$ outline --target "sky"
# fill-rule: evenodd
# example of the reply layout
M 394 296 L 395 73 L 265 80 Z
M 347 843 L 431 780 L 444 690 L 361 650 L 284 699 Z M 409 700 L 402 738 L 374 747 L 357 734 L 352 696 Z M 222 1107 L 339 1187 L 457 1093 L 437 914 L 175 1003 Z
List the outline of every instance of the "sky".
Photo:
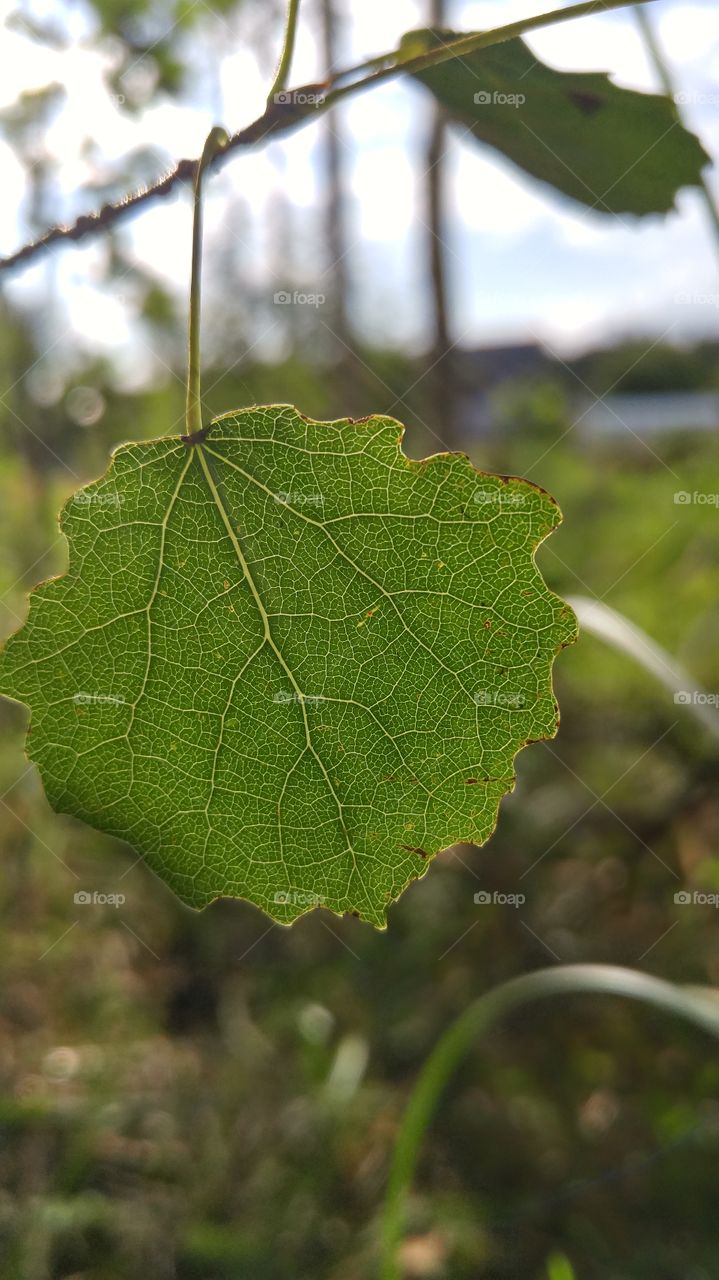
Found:
M 447 255 L 454 341 L 464 346 L 539 340 L 564 355 L 640 333 L 680 340 L 716 335 L 719 323 L 719 259 L 700 194 L 691 189 L 680 192 L 677 211 L 665 218 L 611 219 L 560 199 L 489 150 L 451 135 L 445 160 L 451 200 Z M 199 154 L 208 128 L 219 121 L 234 130 L 261 113 L 272 69 L 248 53 L 248 37 L 257 30 L 258 6 L 249 4 L 231 25 L 208 9 L 192 51 L 197 71 L 186 103 L 156 102 L 134 119 L 109 98 L 105 80 L 116 56 L 111 41 L 102 56 L 86 46 L 90 19 L 80 3 L 62 10 L 74 42 L 64 52 L 41 48 L 14 26 L 0 43 L 0 110 L 22 93 L 54 81 L 66 86 L 67 99 L 48 132 L 47 147 L 58 160 L 62 218 L 84 211 L 89 197 L 76 191 L 99 163 L 84 149 L 89 120 L 100 149 L 100 168 L 109 173 L 133 147 L 147 147 L 161 174 L 176 157 Z M 423 155 L 432 101 L 421 87 L 398 79 L 346 103 L 336 115 L 347 185 L 353 323 L 360 336 L 377 344 L 420 351 L 428 342 L 430 326 L 424 277 Z M 285 288 L 320 292 L 327 261 L 318 238 L 318 152 L 323 124 L 311 125 L 270 146 L 236 156 L 209 185 L 206 213 L 206 263 L 211 280 L 213 255 L 232 242 L 241 260 L 248 290 L 262 294 Z M 51 295 L 62 299 L 62 344 L 111 353 L 138 384 L 152 375 L 152 356 L 137 349 L 131 297 L 102 287 L 107 245 L 99 239 L 62 249 L 11 279 L 7 293 L 18 304 L 37 309 Z M 685 120 L 711 154 L 719 154 L 719 9 L 707 0 L 657 0 L 649 8 L 660 41 L 671 62 Z M 576 20 L 533 34 L 528 41 L 538 57 L 561 69 L 609 71 L 620 85 L 648 90 L 657 88 L 630 9 Z M 187 288 L 191 207 L 187 195 L 172 203 L 160 202 L 126 224 L 121 236 L 127 253 L 182 298 Z M 417 0 L 344 0 L 343 64 L 395 47 L 403 31 L 425 24 L 427 5 Z M 0 251 L 10 251 L 25 239 L 22 218 L 23 171 L 7 145 L 0 143 Z M 450 23 L 457 30 L 485 29 L 546 9 L 546 0 L 454 0 Z M 306 0 L 291 79 L 298 85 L 321 75 L 313 39 L 314 0 Z M 283 270 L 271 234 L 281 193 L 289 197 L 295 245 L 294 264 Z M 282 327 L 271 323 L 258 341 L 258 352 L 273 355 Z M 263 31 L 263 44 L 272 49 L 273 31 Z

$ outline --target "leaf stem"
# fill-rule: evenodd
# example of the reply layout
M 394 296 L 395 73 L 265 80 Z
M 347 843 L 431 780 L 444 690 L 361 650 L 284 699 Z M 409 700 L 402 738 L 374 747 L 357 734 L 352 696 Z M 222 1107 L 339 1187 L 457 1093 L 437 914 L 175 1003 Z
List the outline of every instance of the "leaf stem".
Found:
M 454 1070 L 477 1036 L 489 1031 L 499 1020 L 532 1000 L 559 995 L 614 995 L 640 1001 L 683 1018 L 719 1039 L 719 1004 L 713 991 L 686 990 L 649 975 L 615 966 L 591 964 L 561 966 L 522 975 L 493 988 L 469 1005 L 443 1035 L 422 1068 L 407 1105 L 396 1142 L 383 1209 L 380 1280 L 402 1280 L 397 1254 L 401 1240 L 406 1200 L 416 1167 L 422 1139 L 436 1109 L 442 1092 Z
M 200 388 L 200 335 L 201 301 L 202 227 L 203 218 L 202 187 L 205 170 L 218 154 L 228 146 L 229 138 L 225 128 L 215 126 L 208 135 L 201 156 L 197 164 L 194 183 L 192 254 L 189 312 L 186 410 L 185 417 L 187 442 L 192 443 L 202 431 L 202 412 Z
M 382 68 L 359 81 L 334 89 L 325 99 L 324 108 L 329 107 L 341 98 L 374 86 L 380 82 L 401 74 L 414 74 L 455 57 L 511 40 L 536 29 L 557 24 L 574 19 L 625 7 L 653 3 L 655 0 L 582 0 L 582 2 L 519 20 L 494 29 L 471 33 L 448 42 L 421 55 L 394 62 L 391 66 Z
M 300 0 L 288 0 L 286 23 L 283 45 L 280 59 L 271 88 L 268 95 L 268 105 L 272 104 L 276 95 L 285 89 L 290 71 L 294 48 L 299 10 Z

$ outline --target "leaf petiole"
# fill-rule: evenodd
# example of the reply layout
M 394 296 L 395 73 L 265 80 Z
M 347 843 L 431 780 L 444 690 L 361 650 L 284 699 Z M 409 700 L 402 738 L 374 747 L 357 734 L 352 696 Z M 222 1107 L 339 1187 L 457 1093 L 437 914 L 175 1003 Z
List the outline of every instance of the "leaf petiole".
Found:
M 279 63 L 268 96 L 268 105 L 272 105 L 275 95 L 285 90 L 290 71 L 294 48 L 300 0 L 288 0 L 287 15 L 283 45 Z
M 205 171 L 219 153 L 228 145 L 229 135 L 224 128 L 215 125 L 207 137 L 195 172 L 194 189 L 192 255 L 189 312 L 186 411 L 185 416 L 186 434 L 183 438 L 186 443 L 195 443 L 203 431 L 200 386 L 200 334 L 201 300 L 202 226 L 202 185 Z

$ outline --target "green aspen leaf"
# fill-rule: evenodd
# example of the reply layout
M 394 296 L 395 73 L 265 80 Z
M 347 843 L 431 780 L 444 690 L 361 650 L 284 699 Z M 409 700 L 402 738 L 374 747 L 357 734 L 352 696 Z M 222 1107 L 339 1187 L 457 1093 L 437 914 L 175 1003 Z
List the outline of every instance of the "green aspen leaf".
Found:
M 105 476 L 70 498 L 60 517 L 69 548 L 69 571 L 32 592 L 29 618 L 0 654 L 0 689 L 32 708 L 29 756 L 38 766 L 51 806 L 129 842 L 184 901 L 199 909 L 218 896 L 242 897 L 286 924 L 318 904 L 383 926 L 387 906 L 426 869 L 431 856 L 459 840 L 481 844 L 493 830 L 500 798 L 513 787 L 513 756 L 527 741 L 552 736 L 558 719 L 549 674 L 554 654 L 575 636 L 571 609 L 548 591 L 534 563 L 534 550 L 560 519 L 554 499 L 528 482 L 481 474 L 461 453 L 410 461 L 401 451 L 402 426 L 387 416 L 320 424 L 285 405 L 238 410 L 214 420 L 199 445 L 175 437 L 119 447 Z
M 456 120 L 467 126 L 478 140 L 496 148 L 528 174 L 554 187 L 557 191 L 601 213 L 642 215 L 669 212 L 681 187 L 700 184 L 701 169 L 711 161 L 697 137 L 680 123 L 675 105 L 668 97 L 625 89 L 614 84 L 605 73 L 560 72 L 539 60 L 520 38 L 461 55 L 415 74 Z M 422 30 L 408 33 L 400 44 L 400 60 L 418 56 L 440 43 L 459 38 L 458 32 Z

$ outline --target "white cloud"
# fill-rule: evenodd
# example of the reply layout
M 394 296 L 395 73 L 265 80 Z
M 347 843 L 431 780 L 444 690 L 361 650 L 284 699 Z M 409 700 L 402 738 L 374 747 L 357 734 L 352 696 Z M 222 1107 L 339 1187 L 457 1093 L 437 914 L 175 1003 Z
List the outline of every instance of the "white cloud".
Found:
M 358 203 L 357 232 L 366 240 L 387 242 L 401 239 L 413 224 L 418 212 L 417 170 L 404 150 L 400 146 L 374 147 L 357 154 L 352 167 L 350 189 Z
M 531 184 L 505 162 L 494 158 L 488 150 L 470 141 L 453 151 L 451 170 L 447 176 L 448 183 L 454 194 L 454 204 L 461 221 L 467 229 L 511 241 L 544 222 L 549 215 L 547 199 L 537 191 L 537 184 Z

